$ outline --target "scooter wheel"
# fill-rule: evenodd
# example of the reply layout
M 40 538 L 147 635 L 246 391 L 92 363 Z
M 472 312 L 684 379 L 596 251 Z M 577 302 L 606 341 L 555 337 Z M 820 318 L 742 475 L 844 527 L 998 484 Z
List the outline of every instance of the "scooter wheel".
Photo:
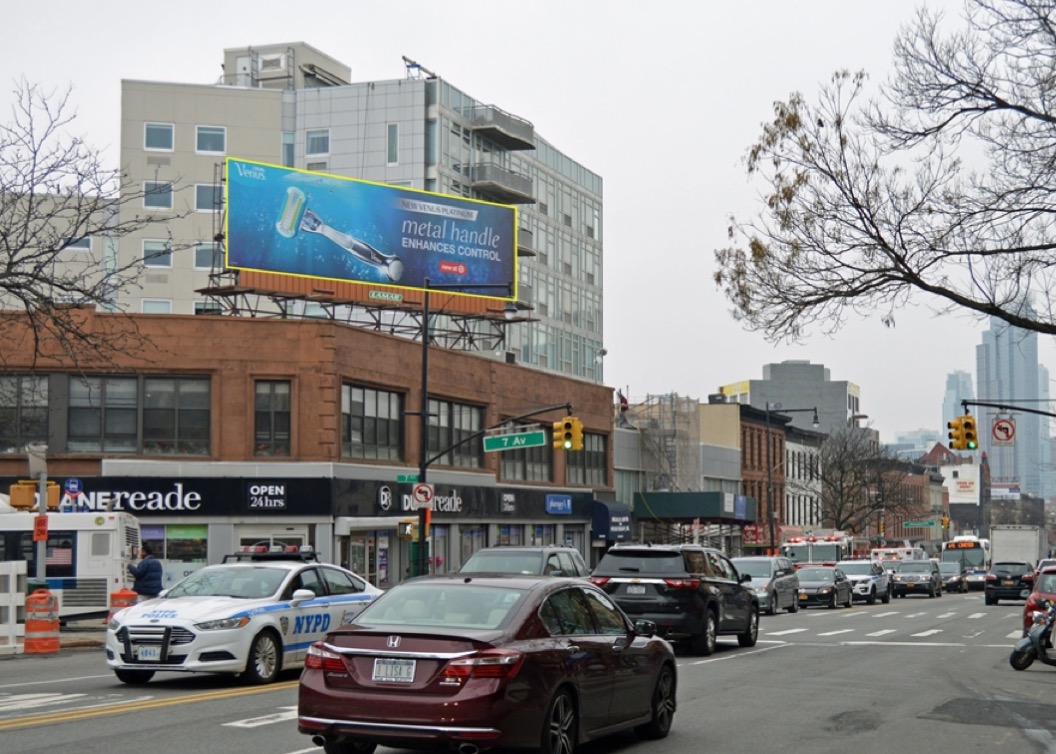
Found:
M 1035 659 L 1035 654 L 1033 650 L 1023 651 L 1013 650 L 1010 656 L 1009 662 L 1012 668 L 1018 671 L 1024 670 L 1030 667 L 1033 663 Z

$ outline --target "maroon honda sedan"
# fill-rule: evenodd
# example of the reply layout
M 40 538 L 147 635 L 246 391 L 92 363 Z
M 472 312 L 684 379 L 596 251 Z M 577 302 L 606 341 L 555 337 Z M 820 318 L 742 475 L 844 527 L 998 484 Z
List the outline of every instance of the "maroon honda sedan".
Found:
M 667 736 L 676 707 L 677 670 L 671 644 L 655 635 L 655 625 L 648 621 L 633 622 L 599 589 L 581 579 L 454 574 L 414 579 L 395 586 L 365 609 L 351 625 L 343 626 L 309 648 L 299 686 L 298 728 L 329 754 L 370 754 L 377 747 L 457 749 L 461 754 L 497 747 L 530 749 L 555 754 L 571 754 L 579 743 L 630 728 L 646 739 Z

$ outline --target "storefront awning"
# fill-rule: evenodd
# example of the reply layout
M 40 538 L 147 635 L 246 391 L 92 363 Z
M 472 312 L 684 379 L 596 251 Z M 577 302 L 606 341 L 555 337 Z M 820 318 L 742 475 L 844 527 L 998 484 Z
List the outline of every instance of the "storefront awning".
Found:
M 631 511 L 627 506 L 619 503 L 594 500 L 592 511 L 592 538 L 610 541 L 627 541 L 632 538 Z

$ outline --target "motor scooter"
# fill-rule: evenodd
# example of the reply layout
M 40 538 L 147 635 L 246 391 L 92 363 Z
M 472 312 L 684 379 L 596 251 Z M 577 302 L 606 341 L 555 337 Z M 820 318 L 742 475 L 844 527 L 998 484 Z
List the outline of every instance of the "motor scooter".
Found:
M 1051 639 L 1056 619 L 1056 601 L 1046 601 L 1045 609 L 1032 612 L 1032 625 L 1021 639 L 1017 641 L 1011 654 L 1009 660 L 1011 667 L 1017 671 L 1028 669 L 1036 660 L 1049 665 L 1056 665 L 1056 657 L 1050 655 L 1048 651 L 1053 646 Z

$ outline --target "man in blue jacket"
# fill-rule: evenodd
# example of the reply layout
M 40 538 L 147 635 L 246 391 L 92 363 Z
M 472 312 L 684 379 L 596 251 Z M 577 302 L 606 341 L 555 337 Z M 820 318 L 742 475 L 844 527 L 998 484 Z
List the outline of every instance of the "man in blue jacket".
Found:
M 163 571 L 161 563 L 153 557 L 153 549 L 149 544 L 145 543 L 141 545 L 140 554 L 141 560 L 139 565 L 129 564 L 128 569 L 135 580 L 133 589 L 139 597 L 139 601 L 143 601 L 157 597 L 162 589 L 163 579 Z

